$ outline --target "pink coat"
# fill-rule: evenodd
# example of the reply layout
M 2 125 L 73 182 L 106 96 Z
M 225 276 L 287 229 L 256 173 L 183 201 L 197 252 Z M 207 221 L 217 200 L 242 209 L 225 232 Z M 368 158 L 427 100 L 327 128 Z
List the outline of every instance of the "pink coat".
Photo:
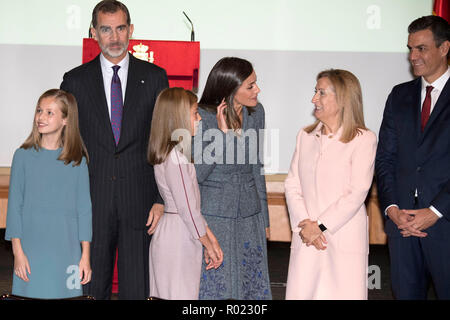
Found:
M 347 144 L 339 141 L 342 132 L 342 128 L 333 136 L 321 135 L 321 123 L 315 130 L 308 134 L 302 128 L 297 137 L 296 148 L 285 184 L 285 191 L 292 232 L 292 240 L 286 294 L 286 299 L 367 299 L 368 230 L 366 209 L 364 203 L 373 178 L 375 151 L 376 153 L 376 135 L 370 131 L 363 131 Z M 308 247 L 300 240 L 298 224 L 304 219 L 319 220 L 328 228 L 324 233 L 328 243 L 326 251 L 319 251 L 313 246 Z

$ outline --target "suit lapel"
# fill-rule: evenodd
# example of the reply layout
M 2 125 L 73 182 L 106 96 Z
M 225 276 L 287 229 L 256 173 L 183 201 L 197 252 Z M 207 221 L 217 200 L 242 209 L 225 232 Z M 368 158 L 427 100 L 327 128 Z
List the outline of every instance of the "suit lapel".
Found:
M 133 57 L 130 53 L 129 56 L 129 66 L 127 78 L 127 84 L 124 102 L 124 113 L 126 113 L 130 106 L 135 105 L 132 103 L 134 96 L 135 98 L 135 92 L 137 85 L 138 81 L 140 81 L 139 77 L 140 75 L 134 56 Z
M 413 128 L 415 136 L 417 140 L 417 143 L 420 143 L 422 133 L 421 132 L 421 78 L 418 78 L 412 85 L 413 87 L 410 94 L 407 99 L 406 103 L 409 114 L 409 119 L 411 119 L 411 123 L 413 124 Z
M 243 106 L 242 109 L 242 113 L 243 117 L 241 127 L 242 131 L 240 137 L 244 137 L 244 135 L 249 127 L 252 123 L 249 123 L 253 120 L 251 116 L 248 111 L 247 107 Z M 237 143 L 243 147 L 245 146 L 246 140 L 247 139 L 237 139 Z
M 90 91 L 90 95 L 94 103 L 92 104 L 94 111 L 97 115 L 100 124 L 104 127 L 111 139 L 111 142 L 115 144 L 110 119 L 106 98 L 100 62 L 100 56 L 96 57 L 91 66 L 92 70 L 88 73 L 91 75 L 88 79 L 88 87 Z
M 246 131 L 249 127 L 249 125 L 252 125 L 248 122 L 253 120 L 251 116 L 248 111 L 247 107 L 243 106 L 242 112 L 243 116 L 242 127 L 243 131 Z
M 430 117 L 424 129 L 423 135 L 422 136 L 422 140 L 424 137 L 433 125 L 433 123 L 438 120 L 436 119 L 438 118 L 440 113 L 449 105 L 450 95 L 450 80 L 447 80 L 446 84 L 443 89 L 430 115 Z
M 126 141 L 126 137 L 128 128 L 132 122 L 133 110 L 133 106 L 136 106 L 136 91 L 138 86 L 141 81 L 140 71 L 137 64 L 135 60 L 136 58 L 129 54 L 129 65 L 127 79 L 127 84 L 124 102 L 123 111 L 121 130 L 121 136 L 119 141 L 118 148 L 120 148 Z

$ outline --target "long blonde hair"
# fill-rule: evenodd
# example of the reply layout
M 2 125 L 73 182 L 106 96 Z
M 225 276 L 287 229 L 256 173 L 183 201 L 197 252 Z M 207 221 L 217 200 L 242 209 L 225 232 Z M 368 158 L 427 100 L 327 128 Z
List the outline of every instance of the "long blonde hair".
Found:
M 318 74 L 316 80 L 326 77 L 331 83 L 336 96 L 337 104 L 341 107 L 340 118 L 340 123 L 343 129 L 340 141 L 346 143 L 350 142 L 355 136 L 361 133 L 361 130 L 367 130 L 364 120 L 362 97 L 361 87 L 358 79 L 349 71 L 337 69 L 331 69 L 322 71 Z M 311 133 L 317 126 L 320 122 L 318 119 L 316 122 L 304 129 L 307 133 Z
M 191 133 L 190 110 L 191 106 L 197 102 L 197 98 L 195 94 L 182 88 L 167 88 L 160 93 L 156 101 L 152 119 L 147 155 L 147 159 L 150 164 L 155 165 L 164 162 L 169 154 L 175 146 L 179 146 L 185 155 L 190 155 L 191 145 Z M 173 140 L 174 133 L 181 129 L 185 134 L 177 140 Z
M 40 96 L 36 105 L 35 111 L 35 115 L 43 99 L 48 98 L 53 98 L 59 107 L 62 113 L 63 119 L 67 119 L 66 124 L 61 131 L 60 142 L 63 149 L 57 160 L 63 161 L 66 165 L 72 162 L 75 167 L 80 164 L 84 155 L 88 163 L 88 154 L 86 148 L 80 135 L 77 103 L 75 97 L 69 93 L 59 89 L 49 89 Z M 42 134 L 38 130 L 37 124 L 33 116 L 33 124 L 31 133 L 21 146 L 24 149 L 28 149 L 32 147 L 38 151 L 41 147 Z

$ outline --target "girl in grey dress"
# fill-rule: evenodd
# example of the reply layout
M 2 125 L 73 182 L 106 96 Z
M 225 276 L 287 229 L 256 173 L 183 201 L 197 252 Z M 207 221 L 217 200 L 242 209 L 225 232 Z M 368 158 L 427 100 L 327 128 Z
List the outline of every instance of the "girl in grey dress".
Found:
M 271 299 L 271 294 L 267 258 L 266 235 L 268 234 L 269 222 L 265 181 L 260 149 L 262 133 L 264 126 L 264 107 L 256 100 L 260 90 L 256 83 L 256 75 L 250 62 L 239 58 L 222 58 L 213 68 L 209 75 L 199 106 L 199 112 L 202 118 L 201 124 L 193 143 L 194 161 L 201 194 L 201 210 L 209 226 L 216 236 L 224 252 L 224 263 L 219 269 L 206 270 L 205 263 L 202 270 L 199 299 Z

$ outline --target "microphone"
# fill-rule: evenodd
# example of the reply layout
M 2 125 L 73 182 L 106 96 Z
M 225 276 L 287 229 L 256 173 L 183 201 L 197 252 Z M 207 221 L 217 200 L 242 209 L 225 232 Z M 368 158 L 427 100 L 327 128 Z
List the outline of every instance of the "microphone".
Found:
M 185 12 L 183 10 L 183 13 L 189 22 L 190 22 L 192 30 L 191 28 L 191 41 L 195 41 L 195 36 L 193 23 L 192 22 Z

